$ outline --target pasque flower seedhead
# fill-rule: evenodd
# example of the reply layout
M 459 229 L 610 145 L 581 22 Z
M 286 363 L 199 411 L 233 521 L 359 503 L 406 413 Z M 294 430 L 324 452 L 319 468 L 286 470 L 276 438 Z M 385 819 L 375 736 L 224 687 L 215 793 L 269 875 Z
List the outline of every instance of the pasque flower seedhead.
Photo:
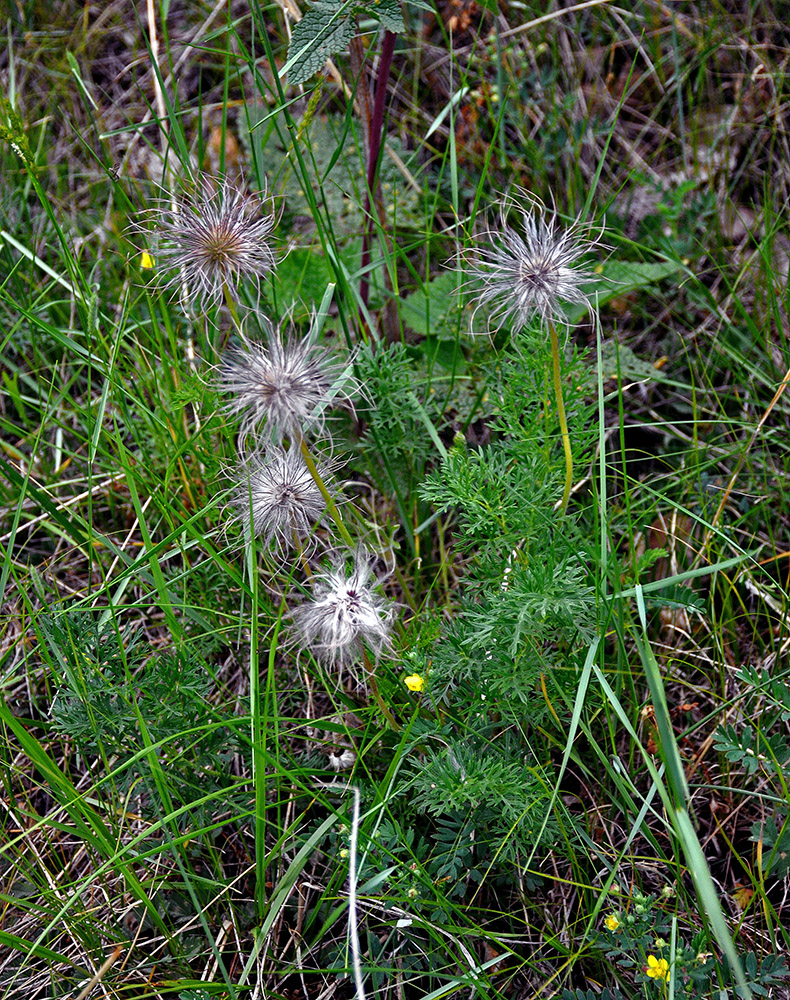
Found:
M 599 237 L 577 221 L 563 230 L 556 215 L 534 199 L 517 201 L 507 200 L 501 205 L 500 228 L 482 234 L 486 241 L 461 254 L 470 280 L 465 283 L 477 287 L 476 308 L 491 304 L 490 323 L 497 328 L 512 318 L 522 327 L 536 315 L 542 323 L 563 319 L 562 303 L 579 304 L 589 301 L 583 287 L 592 277 L 591 272 L 577 263 L 598 244 Z M 520 230 L 509 226 L 508 217 L 514 209 L 522 216 Z
M 231 414 L 242 417 L 242 437 L 255 432 L 264 424 L 268 438 L 281 442 L 284 436 L 293 439 L 312 425 L 323 426 L 326 410 L 334 400 L 348 400 L 357 390 L 357 384 L 344 362 L 333 359 L 329 350 L 316 344 L 310 334 L 299 341 L 293 334 L 287 337 L 270 325 L 267 344 L 245 340 L 242 346 L 229 352 L 219 372 L 219 388 L 232 395 L 226 407 Z
M 237 297 L 241 280 L 250 279 L 260 292 L 260 280 L 276 266 L 276 258 L 270 242 L 276 216 L 264 199 L 255 198 L 238 188 L 227 178 L 220 181 L 204 175 L 197 180 L 192 190 L 163 198 L 161 206 L 150 213 L 154 226 L 151 252 L 159 285 L 164 290 L 177 290 L 184 287 L 206 307 L 226 295 Z M 135 225 L 134 232 L 150 234 L 148 226 Z
M 395 610 L 392 604 L 375 592 L 374 587 L 381 581 L 374 575 L 371 554 L 359 549 L 354 556 L 353 568 L 349 574 L 344 559 L 337 558 L 332 569 L 313 577 L 313 596 L 291 612 L 293 620 L 304 642 L 318 657 L 333 662 L 344 663 L 353 660 L 367 645 L 377 656 L 389 643 Z
M 267 544 L 273 542 L 280 548 L 289 548 L 307 538 L 325 514 L 326 502 L 299 451 L 277 449 L 266 455 L 258 456 L 243 466 L 238 487 L 233 501 L 243 522 L 252 527 L 253 534 L 262 537 Z M 329 471 L 323 467 L 321 477 L 325 482 Z

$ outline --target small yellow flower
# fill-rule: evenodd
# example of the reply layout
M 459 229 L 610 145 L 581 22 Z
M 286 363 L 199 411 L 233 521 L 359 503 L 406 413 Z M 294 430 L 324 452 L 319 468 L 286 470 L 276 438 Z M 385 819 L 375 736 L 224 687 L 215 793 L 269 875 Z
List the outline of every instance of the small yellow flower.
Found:
M 150 270 L 154 269 L 155 264 L 154 259 L 147 251 L 143 251 L 140 258 L 140 268 L 146 270 Z
M 420 692 L 424 689 L 425 681 L 421 675 L 417 674 L 413 674 L 404 678 L 404 682 L 408 689 L 413 692 Z
M 621 924 L 620 920 L 616 914 L 612 913 L 606 918 L 605 923 L 606 928 L 610 931 L 615 932 L 620 928 Z
M 662 958 L 659 959 L 652 955 L 648 955 L 647 960 L 647 965 L 644 970 L 648 977 L 655 979 L 661 979 L 668 982 L 670 977 L 670 973 L 669 964 L 666 959 Z

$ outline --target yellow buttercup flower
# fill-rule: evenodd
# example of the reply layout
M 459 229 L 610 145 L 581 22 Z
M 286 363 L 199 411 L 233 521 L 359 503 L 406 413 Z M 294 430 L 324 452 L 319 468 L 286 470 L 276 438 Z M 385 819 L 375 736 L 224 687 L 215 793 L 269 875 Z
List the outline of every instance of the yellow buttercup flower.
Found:
M 141 269 L 150 270 L 154 268 L 155 264 L 154 259 L 147 251 L 143 251 L 140 258 L 140 265 Z
M 417 674 L 413 674 L 404 678 L 404 682 L 408 689 L 413 692 L 420 692 L 424 689 L 425 681 L 421 675 Z
M 617 931 L 621 927 L 621 923 L 617 915 L 613 913 L 608 916 L 605 921 L 605 925 L 608 930 L 613 932 Z
M 670 973 L 669 964 L 665 958 L 657 958 L 652 955 L 648 955 L 647 960 L 647 965 L 644 970 L 648 977 L 656 979 L 661 979 L 667 982 L 669 981 Z

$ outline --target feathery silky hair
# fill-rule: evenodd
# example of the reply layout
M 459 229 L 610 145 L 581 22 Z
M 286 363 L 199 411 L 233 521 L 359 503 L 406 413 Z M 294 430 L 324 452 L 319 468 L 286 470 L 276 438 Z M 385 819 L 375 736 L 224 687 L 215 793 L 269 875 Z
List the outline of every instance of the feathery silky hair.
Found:
M 480 236 L 485 242 L 478 242 L 460 254 L 467 278 L 463 285 L 479 288 L 473 298 L 476 313 L 482 306 L 492 305 L 488 326 L 498 329 L 512 318 L 522 327 L 537 315 L 541 323 L 565 319 L 561 303 L 582 304 L 590 301 L 582 286 L 594 277 L 589 270 L 578 266 L 578 262 L 599 244 L 600 236 L 578 220 L 563 229 L 555 211 L 547 209 L 539 200 L 520 191 L 516 197 L 507 197 L 500 206 L 500 228 L 484 231 Z M 517 231 L 508 221 L 514 211 L 521 216 L 521 225 Z
M 347 402 L 360 389 L 351 372 L 349 362 L 333 357 L 328 349 L 315 343 L 312 332 L 300 340 L 292 330 L 288 336 L 266 319 L 264 323 L 268 331 L 267 343 L 245 339 L 240 346 L 230 350 L 220 367 L 217 381 L 219 389 L 231 395 L 225 408 L 231 415 L 241 417 L 241 434 L 243 438 L 256 433 L 263 425 L 270 440 L 281 443 L 284 437 L 297 438 L 313 425 L 324 430 L 326 409 L 335 401 Z
M 276 257 L 270 241 L 276 220 L 271 203 L 267 202 L 265 191 L 257 198 L 237 187 L 226 177 L 219 181 L 207 175 L 201 175 L 190 189 L 185 188 L 171 197 L 164 192 L 159 206 L 149 211 L 148 220 L 154 227 L 138 224 L 131 226 L 133 232 L 153 237 L 152 251 L 155 279 L 162 291 L 185 289 L 205 309 L 227 295 L 238 299 L 240 282 L 249 279 L 255 285 L 259 297 L 261 280 L 276 267 Z

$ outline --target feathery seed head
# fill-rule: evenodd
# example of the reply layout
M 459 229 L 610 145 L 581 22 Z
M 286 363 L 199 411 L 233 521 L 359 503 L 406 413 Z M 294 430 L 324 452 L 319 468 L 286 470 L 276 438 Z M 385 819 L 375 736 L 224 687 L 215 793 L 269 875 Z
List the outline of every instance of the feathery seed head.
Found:
M 348 399 L 357 389 L 357 383 L 345 370 L 345 364 L 332 359 L 328 350 L 315 344 L 310 335 L 300 341 L 293 336 L 286 339 L 272 326 L 269 331 L 268 344 L 248 342 L 228 355 L 219 373 L 219 387 L 233 395 L 227 406 L 229 413 L 242 417 L 241 436 L 253 433 L 261 424 L 265 424 L 269 437 L 280 443 L 284 437 L 294 438 L 312 424 L 323 425 L 325 410 L 333 399 Z
M 482 286 L 476 297 L 476 309 L 489 304 L 493 305 L 490 321 L 497 328 L 513 317 L 521 327 L 536 315 L 542 323 L 563 319 L 562 303 L 581 304 L 589 301 L 582 286 L 593 278 L 591 272 L 576 264 L 599 243 L 599 236 L 592 234 L 589 228 L 577 222 L 562 230 L 556 215 L 532 197 L 525 205 L 526 195 L 521 202 L 505 201 L 500 208 L 501 229 L 484 233 L 488 243 L 461 254 L 470 273 L 470 282 Z M 520 213 L 522 222 L 520 232 L 510 227 L 506 218 L 513 207 Z
M 203 307 L 210 305 L 227 293 L 237 298 L 239 282 L 248 278 L 260 289 L 260 280 L 276 266 L 276 259 L 270 241 L 275 219 L 271 206 L 254 198 L 237 188 L 226 178 L 218 182 L 205 176 L 196 181 L 194 189 L 170 200 L 165 195 L 162 205 L 151 213 L 156 225 L 153 253 L 163 290 L 187 287 L 189 293 L 198 297 Z M 148 233 L 146 226 L 134 225 L 133 232 Z
M 269 455 L 252 460 L 242 471 L 241 481 L 233 501 L 243 522 L 249 526 L 251 518 L 253 535 L 262 536 L 267 544 L 273 542 L 280 548 L 291 548 L 295 542 L 306 539 L 325 513 L 326 503 L 307 466 L 298 451 L 280 449 Z M 325 467 L 319 471 L 325 483 L 329 472 Z
M 355 553 L 353 568 L 349 575 L 344 561 L 337 560 L 333 569 L 313 577 L 313 598 L 293 610 L 292 618 L 306 645 L 319 657 L 332 662 L 345 663 L 355 658 L 366 644 L 377 656 L 388 644 L 394 617 L 394 606 L 372 589 L 381 581 L 374 577 L 370 554 L 360 549 Z

